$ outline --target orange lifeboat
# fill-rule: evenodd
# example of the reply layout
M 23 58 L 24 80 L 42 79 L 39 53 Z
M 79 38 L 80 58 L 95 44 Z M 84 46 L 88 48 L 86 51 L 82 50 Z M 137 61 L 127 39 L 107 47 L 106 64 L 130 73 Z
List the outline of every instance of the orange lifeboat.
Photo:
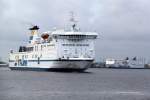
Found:
M 49 34 L 42 34 L 41 37 L 45 40 L 47 40 L 49 38 Z

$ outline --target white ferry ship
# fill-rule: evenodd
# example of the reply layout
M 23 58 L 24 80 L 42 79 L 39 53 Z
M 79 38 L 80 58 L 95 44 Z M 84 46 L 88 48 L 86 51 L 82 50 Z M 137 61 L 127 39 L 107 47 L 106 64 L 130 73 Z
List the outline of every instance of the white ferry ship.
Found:
M 48 70 L 46 71 L 53 70 L 72 70 L 83 71 L 89 67 L 92 63 L 94 60 L 95 51 L 94 48 L 94 42 L 98 35 L 97 33 L 93 32 L 85 32 L 79 31 L 81 30 L 75 26 L 77 26 L 73 17 L 71 20 L 70 28 L 68 29 L 53 29 L 52 31 L 44 32 L 41 36 L 38 32 L 39 28 L 38 26 L 34 26 L 28 30 L 32 31 L 31 32 L 30 34 L 29 43 L 25 46 L 20 46 L 18 52 L 13 52 L 15 51 L 11 50 L 9 60 L 9 65 L 10 69 L 15 70 Z

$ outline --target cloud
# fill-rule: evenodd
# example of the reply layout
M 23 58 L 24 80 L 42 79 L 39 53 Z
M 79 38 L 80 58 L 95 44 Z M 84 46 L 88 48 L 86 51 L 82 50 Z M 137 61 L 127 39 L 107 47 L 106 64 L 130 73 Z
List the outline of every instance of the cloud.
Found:
M 139 55 L 149 57 L 148 53 L 149 43 L 150 41 L 148 37 L 150 37 L 150 30 L 149 26 L 150 22 L 150 9 L 149 5 L 150 1 L 148 0 L 42 0 L 44 1 L 38 0 L 23 0 L 25 1 L 17 0 L 0 0 L 0 48 L 4 50 L 0 54 L 3 57 L 7 58 L 10 48 L 16 49 L 20 45 L 27 41 L 29 32 L 27 29 L 32 25 L 30 24 L 35 24 L 39 25 L 41 29 L 40 32 L 49 30 L 54 27 L 63 27 L 67 22 L 69 18 L 69 12 L 74 11 L 77 17 L 78 23 L 82 31 L 97 31 L 100 35 L 98 41 L 97 39 L 97 44 L 96 48 L 98 57 L 109 55 L 107 56 L 118 56 Z

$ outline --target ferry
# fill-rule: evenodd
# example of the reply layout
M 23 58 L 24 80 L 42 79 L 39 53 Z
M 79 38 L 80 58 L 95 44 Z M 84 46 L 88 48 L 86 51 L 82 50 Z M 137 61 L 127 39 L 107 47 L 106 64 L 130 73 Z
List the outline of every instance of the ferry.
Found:
M 77 26 L 77 24 L 73 16 L 70 20 L 70 24 L 69 28 L 58 29 L 56 28 L 46 32 L 39 34 L 39 26 L 36 25 L 28 29 L 32 32 L 30 32 L 29 41 L 26 46 L 20 46 L 18 51 L 16 52 L 12 50 L 10 51 L 9 56 L 9 68 L 12 70 L 43 70 L 47 71 L 54 70 L 72 70 L 83 71 L 90 67 L 93 61 L 94 61 L 95 51 L 94 47 L 95 41 L 98 37 L 98 33 L 94 32 L 82 32 Z

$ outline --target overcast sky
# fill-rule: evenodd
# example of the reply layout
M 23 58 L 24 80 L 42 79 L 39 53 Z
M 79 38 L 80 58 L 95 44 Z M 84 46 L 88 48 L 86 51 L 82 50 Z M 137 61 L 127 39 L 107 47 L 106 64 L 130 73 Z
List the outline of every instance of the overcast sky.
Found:
M 99 33 L 99 38 L 96 42 L 96 55 L 97 60 L 101 60 L 103 58 L 112 57 L 117 58 L 132 57 L 136 56 L 143 57 L 150 59 L 150 6 L 150 0 L 0 0 L 0 56 L 5 60 L 7 60 L 10 49 L 17 49 L 21 45 L 27 43 L 29 32 L 27 29 L 32 25 L 30 24 L 35 24 L 39 25 L 41 29 L 40 32 L 49 30 L 55 27 L 63 27 L 68 22 L 66 22 L 69 18 L 69 12 L 72 11 L 74 12 L 76 17 L 79 22 L 78 23 L 81 29 L 85 31 L 95 31 Z

